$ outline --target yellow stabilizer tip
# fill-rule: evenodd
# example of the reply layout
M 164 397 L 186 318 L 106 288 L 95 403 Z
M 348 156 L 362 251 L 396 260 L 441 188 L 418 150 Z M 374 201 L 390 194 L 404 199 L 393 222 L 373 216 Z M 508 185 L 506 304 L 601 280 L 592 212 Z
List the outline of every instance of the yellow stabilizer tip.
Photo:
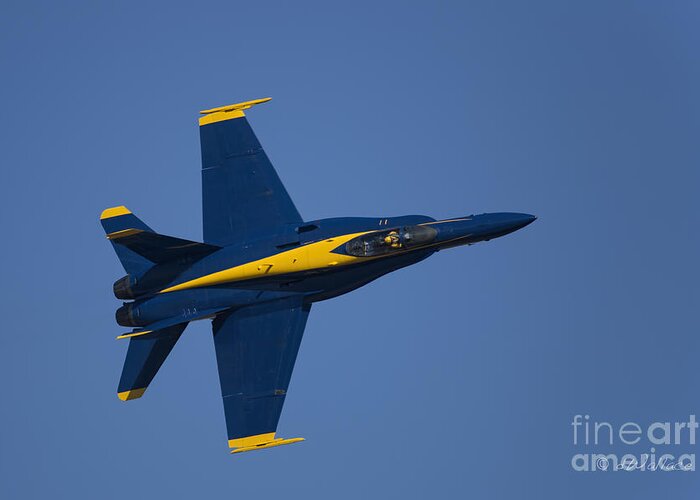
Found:
M 278 438 L 272 441 L 252 446 L 248 446 L 236 448 L 231 451 L 232 454 L 263 449 L 300 442 L 305 440 L 305 438 L 292 438 L 288 439 Z
M 222 121 L 244 117 L 245 115 L 243 111 L 250 108 L 255 105 L 267 102 L 271 100 L 271 98 L 267 98 L 259 99 L 223 106 L 200 111 L 200 114 L 205 115 L 199 118 L 199 125 L 201 126 Z
M 132 332 L 118 336 L 116 339 L 123 339 L 135 337 L 147 334 L 153 332 L 149 330 L 148 331 L 144 331 Z
M 133 389 L 129 391 L 119 392 L 118 394 L 119 400 L 126 401 L 140 398 L 145 392 L 147 388 L 140 388 L 138 389 Z
M 105 219 L 133 213 L 129 209 L 124 206 L 116 206 L 118 207 L 113 207 L 105 209 L 101 214 L 100 219 Z
M 125 237 L 140 233 L 145 231 L 139 229 L 131 228 L 129 229 L 122 230 L 107 234 L 106 237 L 111 240 Z

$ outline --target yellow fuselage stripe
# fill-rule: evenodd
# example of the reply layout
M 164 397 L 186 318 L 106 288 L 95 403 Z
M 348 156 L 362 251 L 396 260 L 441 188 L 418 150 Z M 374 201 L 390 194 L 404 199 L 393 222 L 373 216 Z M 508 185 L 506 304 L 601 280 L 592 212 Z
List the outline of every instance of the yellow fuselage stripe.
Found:
M 237 266 L 207 275 L 164 289 L 160 293 L 170 292 L 200 287 L 210 286 L 264 277 L 312 270 L 324 269 L 356 263 L 360 259 L 366 260 L 373 259 L 378 257 L 359 257 L 331 252 L 337 247 L 360 235 L 371 233 L 376 231 L 363 232 L 348 234 L 305 245 Z
M 265 277 L 279 275 L 344 266 L 362 261 L 367 261 L 392 256 L 413 250 L 424 249 L 446 244 L 463 239 L 468 236 L 463 236 L 410 249 L 402 249 L 396 252 L 374 256 L 361 257 L 331 252 L 357 236 L 378 232 L 372 230 L 333 237 L 325 240 L 304 245 L 254 261 L 213 273 L 163 289 L 158 293 L 163 293 L 248 280 Z

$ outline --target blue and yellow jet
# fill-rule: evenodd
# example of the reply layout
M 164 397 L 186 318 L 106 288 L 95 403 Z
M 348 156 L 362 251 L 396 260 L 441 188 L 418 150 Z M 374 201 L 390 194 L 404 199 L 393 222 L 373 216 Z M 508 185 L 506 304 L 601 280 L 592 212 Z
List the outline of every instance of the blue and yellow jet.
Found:
M 130 340 L 118 390 L 119 398 L 126 401 L 141 397 L 190 321 L 211 319 L 230 448 L 233 453 L 282 445 L 304 440 L 278 438 L 275 434 L 311 304 L 352 291 L 392 271 L 416 263 L 442 249 L 479 242 L 506 235 L 531 223 L 535 216 L 517 213 L 494 213 L 439 220 L 419 215 L 372 218 L 334 218 L 304 222 L 244 115 L 244 110 L 271 99 L 266 98 L 205 110 L 199 120 L 202 160 L 203 223 L 204 244 L 156 233 L 124 206 L 108 208 L 101 215 L 101 223 L 127 275 L 114 283 L 114 296 L 127 301 L 116 312 L 117 324 L 134 329 L 117 338 Z

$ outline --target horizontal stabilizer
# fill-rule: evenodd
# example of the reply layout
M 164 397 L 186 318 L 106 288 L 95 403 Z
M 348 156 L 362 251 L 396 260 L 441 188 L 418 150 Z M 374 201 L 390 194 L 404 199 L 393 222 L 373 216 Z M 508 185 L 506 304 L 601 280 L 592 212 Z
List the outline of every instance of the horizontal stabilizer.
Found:
M 186 327 L 190 321 L 214 317 L 218 313 L 228 308 L 220 308 L 195 311 L 191 314 L 181 315 L 154 323 L 148 326 L 117 337 L 117 339 L 130 339 L 127 355 L 124 365 L 118 391 L 118 397 L 124 401 L 140 398 L 144 393 Z
M 136 336 L 130 339 L 129 345 L 118 388 L 118 396 L 120 400 L 127 401 L 140 398 L 145 392 L 187 325 L 186 322 L 160 330 L 157 336 L 149 337 L 149 335 Z

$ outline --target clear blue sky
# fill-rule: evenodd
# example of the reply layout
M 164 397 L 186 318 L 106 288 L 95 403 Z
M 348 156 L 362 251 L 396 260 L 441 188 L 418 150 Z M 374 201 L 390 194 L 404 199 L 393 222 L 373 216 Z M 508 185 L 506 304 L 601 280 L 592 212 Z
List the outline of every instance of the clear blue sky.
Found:
M 698 492 L 700 472 L 583 473 L 571 470 L 573 415 L 614 423 L 680 420 L 698 414 L 700 196 L 700 10 L 696 2 L 270 2 L 113 2 L 3 2 L 0 18 L 0 122 L 2 265 L 0 352 L 0 498 L 360 498 L 689 498 Z M 520 211 L 539 215 L 537 223 L 503 239 L 441 253 L 346 296 L 313 307 L 278 432 L 284 437 L 306 436 L 306 443 L 238 456 L 229 456 L 211 334 L 205 321 L 190 326 L 143 399 L 127 403 L 117 400 L 116 387 L 127 344 L 115 341 L 113 282 L 123 274 L 98 222 L 102 208 L 124 203 L 159 232 L 192 239 L 201 238 L 200 160 L 197 115 L 200 109 L 266 96 L 274 100 L 248 113 L 255 129 L 304 218 L 425 214 L 440 218 L 492 211 Z M 627 453 L 619 443 L 604 451 Z

